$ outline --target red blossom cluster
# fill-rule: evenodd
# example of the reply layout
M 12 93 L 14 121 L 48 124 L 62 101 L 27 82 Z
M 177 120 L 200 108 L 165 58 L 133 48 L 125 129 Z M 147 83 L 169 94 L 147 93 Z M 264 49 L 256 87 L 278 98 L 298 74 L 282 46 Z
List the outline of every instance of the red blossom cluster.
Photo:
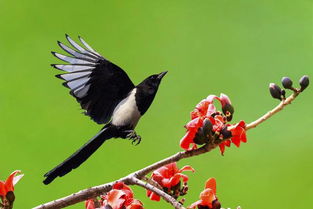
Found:
M 195 170 L 190 166 L 184 166 L 183 168 L 179 169 L 178 168 L 176 162 L 174 162 L 161 167 L 153 172 L 151 176 L 151 179 L 161 186 L 163 190 L 164 191 L 169 194 L 176 198 L 179 196 L 186 194 L 187 190 L 187 186 L 188 176 L 184 174 L 181 173 L 184 171 L 190 171 L 194 172 Z M 147 196 L 152 200 L 156 201 L 160 201 L 160 196 L 149 190 L 147 190 Z M 184 185 L 182 188 L 181 185 L 181 179 L 184 183 Z
M 238 148 L 240 146 L 240 142 L 247 142 L 245 127 L 245 122 L 241 121 L 236 124 L 228 124 L 228 122 L 232 120 L 234 109 L 228 96 L 224 94 L 221 94 L 220 97 L 214 95 L 210 95 L 205 99 L 201 101 L 191 113 L 191 121 L 186 124 L 185 127 L 187 131 L 184 137 L 180 140 L 180 145 L 183 149 L 188 150 L 196 149 L 198 144 L 199 145 L 215 142 L 219 142 L 220 151 L 223 154 L 225 150 L 225 146 L 230 146 L 232 141 Z M 217 110 L 214 104 L 214 100 L 220 101 L 222 108 L 222 112 L 218 111 Z
M 206 181 L 204 190 L 200 193 L 200 200 L 197 201 L 189 206 L 188 209 L 196 209 L 194 208 L 203 209 L 219 209 L 221 208 L 221 204 L 219 202 L 217 197 L 216 196 L 216 182 L 215 178 L 210 178 Z
M 19 180 L 24 176 L 23 174 L 19 175 L 17 175 L 21 173 L 21 171 L 17 170 L 13 172 L 12 172 L 6 180 L 7 181 L 1 181 L 0 179 L 0 196 L 2 203 L 2 205 L 7 206 L 7 207 L 12 206 L 15 199 L 14 191 L 14 187 Z
M 101 200 L 94 199 L 90 199 L 85 202 L 86 209 L 143 209 L 143 205 L 141 201 L 134 199 L 134 195 L 133 192 L 130 187 L 129 187 L 122 182 L 117 182 L 117 183 L 113 185 L 112 190 L 105 195 L 101 196 Z

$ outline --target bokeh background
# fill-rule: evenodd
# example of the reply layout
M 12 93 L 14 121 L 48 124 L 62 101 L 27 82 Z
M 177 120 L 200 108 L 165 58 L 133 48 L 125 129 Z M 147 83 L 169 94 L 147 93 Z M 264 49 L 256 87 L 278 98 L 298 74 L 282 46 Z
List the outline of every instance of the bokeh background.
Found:
M 186 0 L 130 1 L 83 1 L 1 0 L 0 41 L 0 128 L 0 151 L 1 155 L 0 179 L 5 179 L 14 169 L 21 169 L 26 175 L 17 185 L 15 208 L 19 209 L 30 208 L 88 187 L 111 181 L 168 156 L 180 150 L 179 141 L 184 134 L 183 126 L 189 119 L 189 113 L 200 100 L 210 94 L 226 93 L 231 99 L 236 111 L 234 121 L 244 120 L 250 123 L 279 103 L 270 97 L 267 86 L 271 82 L 280 83 L 281 76 L 290 76 L 296 85 L 304 73 L 312 77 L 312 31 L 313 24 L 312 1 L 228 0 L 190 1 Z M 224 207 L 234 208 L 239 205 L 244 209 L 279 208 L 307 208 L 312 205 L 313 185 L 313 149 L 312 86 L 291 105 L 259 127 L 248 132 L 248 143 L 238 148 L 230 147 L 222 157 L 218 150 L 194 158 L 181 161 L 179 167 L 190 163 L 197 171 L 189 174 L 190 179 L 186 205 L 196 201 L 205 181 L 210 177 L 216 177 L 218 196 Z M 54 75 L 60 72 L 51 68 L 49 64 L 59 62 L 50 54 L 51 50 L 60 52 L 55 40 L 65 41 L 65 32 L 76 38 L 79 34 L 94 48 L 104 56 L 125 69 L 134 83 L 138 83 L 148 75 L 168 70 L 153 104 L 135 130 L 144 138 L 140 146 L 132 146 L 129 141 L 118 139 L 109 141 L 77 170 L 47 186 L 42 184 L 43 174 L 62 161 L 94 135 L 102 128 L 83 115 L 80 107 Z M 144 202 L 146 209 L 172 208 L 164 202 L 151 202 L 141 188 L 133 187 L 136 197 Z M 68 208 L 84 208 L 83 202 Z

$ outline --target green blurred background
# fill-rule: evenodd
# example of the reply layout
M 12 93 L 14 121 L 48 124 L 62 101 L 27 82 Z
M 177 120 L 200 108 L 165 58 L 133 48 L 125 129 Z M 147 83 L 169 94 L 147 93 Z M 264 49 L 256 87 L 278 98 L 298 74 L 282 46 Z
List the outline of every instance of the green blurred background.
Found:
M 230 0 L 189 1 L 185 0 L 134 1 L 83 1 L 1 0 L 0 43 L 0 127 L 0 144 L 1 150 L 0 179 L 5 179 L 14 169 L 21 169 L 26 175 L 17 186 L 15 208 L 19 209 L 30 208 L 42 203 L 73 193 L 81 189 L 111 181 L 168 156 L 180 150 L 179 141 L 184 134 L 183 126 L 189 119 L 189 113 L 200 100 L 210 94 L 226 93 L 231 99 L 236 111 L 234 121 L 244 120 L 251 122 L 279 103 L 270 97 L 267 86 L 271 82 L 280 83 L 281 76 L 291 76 L 295 84 L 304 73 L 313 78 L 312 67 L 312 34 L 313 30 L 312 1 Z M 217 190 L 222 206 L 234 208 L 239 205 L 244 209 L 282 208 L 286 209 L 310 207 L 312 203 L 313 188 L 312 87 L 308 88 L 292 105 L 259 127 L 248 132 L 248 144 L 242 144 L 240 149 L 233 147 L 227 149 L 224 157 L 216 150 L 201 156 L 181 161 L 179 167 L 190 163 L 197 171 L 189 174 L 190 179 L 186 205 L 196 201 L 206 179 L 214 176 L 217 180 Z M 82 114 L 79 106 L 54 75 L 60 73 L 48 65 L 59 61 L 50 54 L 51 50 L 60 52 L 55 40 L 65 41 L 65 32 L 76 38 L 79 34 L 94 48 L 104 56 L 125 69 L 136 84 L 148 75 L 166 70 L 169 71 L 161 85 L 155 101 L 135 130 L 144 138 L 140 146 L 132 146 L 129 141 L 118 139 L 109 141 L 78 169 L 48 186 L 42 184 L 43 174 L 62 161 L 94 135 L 101 128 Z M 152 202 L 145 195 L 145 191 L 134 186 L 135 197 L 143 201 L 147 209 L 172 208 L 164 202 Z M 84 208 L 83 202 L 69 208 Z

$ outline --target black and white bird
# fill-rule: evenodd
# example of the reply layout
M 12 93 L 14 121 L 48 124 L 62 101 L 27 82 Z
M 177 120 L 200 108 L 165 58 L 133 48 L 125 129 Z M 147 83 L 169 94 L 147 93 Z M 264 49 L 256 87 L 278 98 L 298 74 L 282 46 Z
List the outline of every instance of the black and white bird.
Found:
M 46 177 L 43 183 L 48 184 L 52 182 L 57 176 L 62 177 L 79 166 L 85 161 L 107 140 L 111 138 L 127 138 L 133 140 L 136 144 L 140 143 L 141 138 L 134 130 L 139 120 L 148 109 L 153 101 L 158 89 L 160 83 L 167 71 L 152 75 L 143 80 L 141 83 L 135 86 L 126 73 L 119 67 L 106 59 L 93 49 L 79 36 L 82 46 L 75 42 L 66 34 L 66 38 L 72 47 L 71 48 L 58 41 L 58 45 L 71 56 L 63 55 L 52 51 L 52 54 L 59 59 L 70 64 L 53 64 L 52 67 L 67 72 L 56 76 L 61 79 L 65 80 L 64 86 L 70 89 L 70 94 L 75 97 L 85 111 L 86 115 L 90 116 L 92 120 L 99 124 L 105 124 L 101 131 L 78 150 L 63 162 L 44 175 Z

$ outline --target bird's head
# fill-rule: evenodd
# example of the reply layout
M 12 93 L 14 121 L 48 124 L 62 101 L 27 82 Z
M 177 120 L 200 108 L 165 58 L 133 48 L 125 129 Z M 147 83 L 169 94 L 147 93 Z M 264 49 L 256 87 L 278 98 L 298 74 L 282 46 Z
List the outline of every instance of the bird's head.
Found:
M 231 102 L 227 95 L 223 94 L 221 94 L 220 97 L 220 101 L 222 105 L 222 110 L 224 115 L 226 116 L 227 120 L 227 121 L 231 121 L 234 113 L 234 109 L 232 105 L 231 106 Z
M 145 87 L 148 91 L 151 94 L 156 93 L 156 92 L 158 89 L 160 83 L 162 79 L 167 73 L 169 71 L 165 71 L 158 74 L 155 74 L 151 75 L 144 80 L 140 85 L 145 86 Z

